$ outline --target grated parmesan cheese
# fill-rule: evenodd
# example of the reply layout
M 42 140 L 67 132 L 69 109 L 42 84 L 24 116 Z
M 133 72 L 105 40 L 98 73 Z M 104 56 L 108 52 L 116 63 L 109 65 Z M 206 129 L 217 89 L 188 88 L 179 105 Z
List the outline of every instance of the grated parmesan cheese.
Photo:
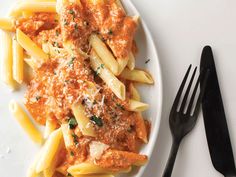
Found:
M 96 141 L 92 141 L 89 146 L 90 148 L 90 155 L 93 159 L 97 159 L 97 160 L 101 158 L 101 157 L 105 150 L 106 151 L 109 147 L 109 146 L 103 143 Z

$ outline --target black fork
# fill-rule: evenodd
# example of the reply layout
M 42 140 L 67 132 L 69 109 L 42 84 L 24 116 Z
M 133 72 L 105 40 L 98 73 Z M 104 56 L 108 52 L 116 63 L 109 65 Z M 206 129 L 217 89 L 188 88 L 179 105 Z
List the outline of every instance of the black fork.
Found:
M 191 87 L 197 70 L 196 66 L 194 70 L 184 96 L 180 107 L 178 111 L 178 104 L 179 106 L 181 96 L 191 68 L 191 64 L 186 73 L 178 91 L 171 110 L 169 118 L 169 122 L 173 141 L 171 150 L 170 154 L 165 170 L 163 174 L 163 177 L 169 177 L 171 176 L 179 146 L 183 137 L 189 133 L 193 128 L 195 125 L 197 120 L 201 102 L 205 89 L 206 83 L 209 73 L 209 71 L 204 72 L 206 73 L 201 72 L 194 87 L 193 92 L 188 105 L 187 108 L 186 113 L 185 110 L 186 104 Z M 201 90 L 197 99 L 196 105 L 194 109 L 192 108 L 198 88 L 201 79 L 203 79 L 203 86 Z

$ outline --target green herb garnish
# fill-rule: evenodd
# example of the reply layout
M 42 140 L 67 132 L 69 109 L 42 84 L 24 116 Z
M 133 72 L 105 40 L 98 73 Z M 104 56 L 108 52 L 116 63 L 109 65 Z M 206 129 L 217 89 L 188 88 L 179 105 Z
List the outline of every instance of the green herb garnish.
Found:
M 72 151 L 70 151 L 70 155 L 73 156 L 74 156 L 74 152 Z
M 75 24 L 74 26 L 75 30 L 75 32 L 78 32 L 78 28 L 79 30 L 78 25 L 79 24 Z
M 64 26 L 69 24 L 65 19 L 64 21 Z
M 100 127 L 104 126 L 103 125 L 103 122 L 101 118 L 94 115 L 91 117 L 90 116 L 90 120 L 95 124 Z
M 115 105 L 122 110 L 125 110 L 124 106 L 118 103 Z
M 100 71 L 100 69 L 104 69 L 104 64 L 102 64 L 98 67 L 97 68 L 95 72 L 96 75 L 99 75 Z
M 78 136 L 77 135 L 73 133 L 72 135 L 74 143 L 77 144 L 78 144 Z
M 59 47 L 59 43 L 57 42 L 53 42 L 53 46 L 56 47 L 60 48 Z
M 72 10 L 69 10 L 69 14 L 73 15 L 73 21 L 75 17 L 75 13 L 74 10 L 70 9 Z
M 76 57 L 72 57 L 70 61 L 68 63 L 69 66 L 73 65 L 74 59 L 75 61 Z
M 56 30 L 56 36 L 59 36 L 59 32 L 60 31 Z
M 73 129 L 78 125 L 76 120 L 73 116 L 71 119 L 70 117 L 68 124 L 69 124 L 69 128 L 72 129 Z
M 67 173 L 67 176 L 73 176 L 69 173 Z
M 110 35 L 114 34 L 113 33 L 112 29 L 109 29 L 108 34 Z

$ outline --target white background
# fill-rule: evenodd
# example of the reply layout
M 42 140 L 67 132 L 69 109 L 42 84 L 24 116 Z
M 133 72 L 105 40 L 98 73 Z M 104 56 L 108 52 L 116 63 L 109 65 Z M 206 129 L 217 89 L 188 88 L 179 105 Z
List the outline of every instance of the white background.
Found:
M 203 46 L 207 44 L 212 46 L 214 51 L 216 65 L 226 111 L 233 149 L 236 151 L 236 57 L 236 0 L 132 0 L 146 22 L 152 34 L 157 47 L 163 74 L 164 90 L 164 95 L 163 112 L 160 131 L 154 151 L 149 164 L 143 177 L 161 177 L 169 153 L 171 142 L 171 137 L 168 124 L 168 117 L 171 106 L 177 90 L 188 65 L 191 63 L 195 65 L 199 65 L 200 54 Z M 184 140 L 180 148 L 173 173 L 172 177 L 218 177 L 222 176 L 212 167 L 207 147 L 203 122 L 201 114 L 194 130 Z M 0 8 L 4 4 L 9 7 L 12 0 L 8 1 L 0 0 Z M 10 155 L 18 154 L 20 156 L 25 154 L 20 151 Z M 1 16 L 7 10 L 1 8 Z M 31 154 L 27 154 L 26 159 L 31 158 Z M 0 150 L 5 148 L 0 143 Z M 5 116 L 2 114 L 0 120 Z M 15 140 L 20 139 L 24 137 L 19 137 Z M 6 155 L 6 164 L 8 157 Z M 11 126 L 17 127 L 15 124 Z
M 152 34 L 158 50 L 163 75 L 164 89 L 164 97 L 163 112 L 160 130 L 156 145 L 150 162 L 143 177 L 161 177 L 167 160 L 171 144 L 171 135 L 169 130 L 168 121 L 169 112 L 178 87 L 189 64 L 199 65 L 201 52 L 204 45 L 211 45 L 214 51 L 216 65 L 224 103 L 227 116 L 229 129 L 233 148 L 236 156 L 236 1 L 234 0 L 138 0 L 132 0 L 132 1 L 141 14 L 143 19 L 145 20 Z M 172 177 L 222 177 L 212 166 L 208 151 L 203 121 L 201 114 L 194 130 L 184 140 L 180 148 L 173 173 Z

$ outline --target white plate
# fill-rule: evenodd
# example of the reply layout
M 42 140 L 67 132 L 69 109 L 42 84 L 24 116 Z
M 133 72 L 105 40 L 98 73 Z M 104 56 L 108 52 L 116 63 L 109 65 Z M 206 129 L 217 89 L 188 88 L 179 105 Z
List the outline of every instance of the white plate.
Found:
M 10 114 L 8 109 L 8 105 L 9 101 L 13 98 L 18 100 L 22 102 L 25 89 L 15 92 L 10 92 L 8 88 L 4 84 L 0 83 L 0 110 L 1 114 L 0 121 L 0 177 L 25 177 L 26 175 L 27 168 L 32 161 L 39 147 L 32 142 L 22 130 L 18 124 Z M 150 109 L 145 113 L 144 117 L 150 120 L 152 124 L 151 134 L 148 144 L 143 146 L 140 153 L 148 155 L 150 157 L 152 153 L 156 140 L 159 129 L 160 121 L 161 117 L 162 103 L 162 83 L 160 66 L 159 61 L 157 54 L 156 49 L 153 42 L 152 37 L 145 23 L 141 20 L 142 21 L 137 33 L 136 37 L 136 41 L 139 49 L 139 53 L 137 57 L 137 67 L 146 69 L 151 73 L 155 81 L 155 86 L 140 86 L 140 91 L 144 102 L 150 103 Z M 14 4 L 15 0 L 8 0 L 1 3 L 0 10 L 0 17 L 5 16 L 7 13 L 9 8 Z M 123 3 L 129 15 L 139 15 L 137 10 L 129 0 L 124 0 Z M 122 175 L 122 177 L 128 176 L 131 177 L 140 177 L 143 173 L 146 167 L 141 167 L 143 168 L 134 170 L 130 174 L 126 175 Z M 149 63 L 145 64 L 145 60 L 151 59 Z

